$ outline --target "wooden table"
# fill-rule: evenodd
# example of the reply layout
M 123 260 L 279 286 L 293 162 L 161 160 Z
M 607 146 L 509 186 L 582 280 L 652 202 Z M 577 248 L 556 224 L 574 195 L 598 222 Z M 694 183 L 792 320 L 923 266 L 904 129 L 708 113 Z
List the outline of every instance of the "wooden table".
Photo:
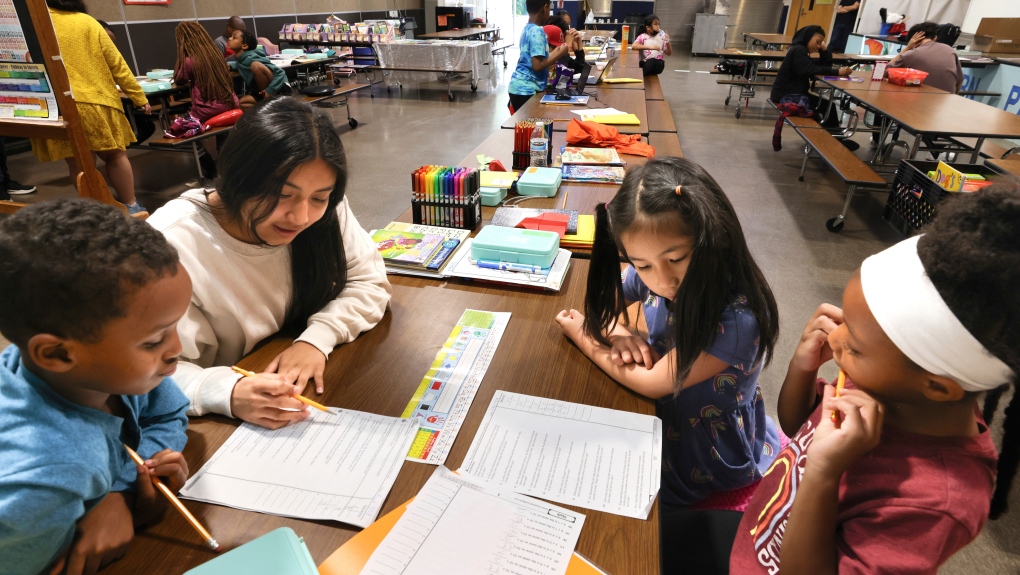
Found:
M 971 163 L 977 163 L 980 150 L 986 138 L 1020 138 L 1020 116 L 953 94 L 939 94 L 899 91 L 876 90 L 848 92 L 849 96 L 863 107 L 884 115 L 880 142 L 885 140 L 894 122 L 910 133 L 918 136 L 911 146 L 906 157 L 913 158 L 919 150 L 920 136 L 959 137 L 977 138 L 975 146 L 964 151 L 971 152 Z M 873 161 L 879 156 L 877 151 Z
M 512 312 L 512 317 L 445 466 L 458 469 L 496 389 L 652 415 L 654 404 L 614 383 L 563 336 L 553 319 L 560 309 L 583 306 L 588 261 L 574 260 L 560 293 L 553 293 L 453 280 L 440 281 L 389 275 L 393 288 L 392 307 L 378 326 L 333 352 L 325 369 L 326 392 L 316 399 L 327 405 L 399 417 L 460 314 L 467 308 Z M 657 510 L 645 521 L 578 508 L 587 517 L 576 549 L 610 573 L 658 573 Z M 359 530 L 337 522 L 297 520 L 190 501 L 185 504 L 227 550 L 283 526 L 293 528 L 304 540 L 317 565 Z M 170 511 L 162 522 L 138 535 L 127 555 L 102 573 L 109 574 L 180 573 L 213 558 L 179 514 Z M 198 470 L 232 433 L 239 423 L 216 415 L 192 420 L 184 453 L 192 471 Z M 380 517 L 417 494 L 436 467 L 406 461 L 384 503 Z M 272 340 L 239 363 L 247 369 L 260 370 L 291 343 L 289 337 Z
M 494 34 L 499 31 L 499 28 L 489 27 L 484 28 L 467 28 L 455 30 L 449 30 L 426 34 L 416 35 L 416 38 L 425 39 L 465 40 L 468 39 L 480 39 Z
M 756 45 L 762 45 L 767 49 L 778 48 L 784 46 L 789 46 L 793 44 L 792 36 L 784 34 L 768 33 L 743 33 L 744 38 L 747 43 L 747 47 L 751 48 Z
M 923 84 L 916 86 L 903 86 L 891 83 L 887 80 L 875 81 L 871 79 L 873 73 L 869 71 L 854 71 L 850 77 L 861 78 L 864 82 L 854 82 L 846 80 L 835 80 L 830 77 L 818 75 L 814 77 L 816 81 L 826 85 L 836 90 L 845 92 L 882 91 L 927 94 L 949 94 L 946 91 Z
M 588 108 L 600 108 L 611 107 L 626 113 L 634 113 L 640 121 L 640 125 L 614 125 L 621 134 L 648 134 L 648 123 L 644 90 L 623 90 L 596 86 L 587 88 L 587 92 L 597 94 L 598 100 L 593 97 L 589 100 Z M 565 131 L 569 120 L 580 117 L 571 111 L 585 108 L 580 106 L 544 105 L 540 103 L 543 92 L 534 96 L 501 125 L 505 129 L 513 129 L 517 122 L 529 118 L 551 118 L 554 122 L 553 127 L 554 131 Z

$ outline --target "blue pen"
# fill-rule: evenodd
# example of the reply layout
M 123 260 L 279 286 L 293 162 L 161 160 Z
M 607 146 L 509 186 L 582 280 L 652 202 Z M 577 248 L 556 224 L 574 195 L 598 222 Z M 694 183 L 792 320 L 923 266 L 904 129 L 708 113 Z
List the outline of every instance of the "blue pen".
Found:
M 485 260 L 477 260 L 476 263 L 479 268 L 514 272 L 538 274 L 542 272 L 543 268 L 539 266 L 533 265 L 505 262 Z

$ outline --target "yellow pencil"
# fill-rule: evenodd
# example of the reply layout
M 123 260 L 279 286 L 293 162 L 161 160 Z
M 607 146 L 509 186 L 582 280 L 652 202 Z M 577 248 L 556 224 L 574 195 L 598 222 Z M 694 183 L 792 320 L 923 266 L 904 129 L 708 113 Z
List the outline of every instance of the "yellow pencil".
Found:
M 839 397 L 844 388 L 846 379 L 846 374 L 841 368 L 837 379 L 837 383 L 835 392 L 834 397 Z M 839 417 L 837 410 L 832 410 L 831 418 L 833 421 L 837 421 Z
M 334 413 L 329 408 L 299 394 L 293 394 L 290 396 L 310 406 L 330 414 Z M 232 370 L 246 377 L 254 377 L 258 374 L 244 369 L 237 366 L 232 366 Z
M 561 209 L 565 209 L 567 201 L 567 199 L 569 195 L 569 191 L 565 191 Z
M 184 517 L 187 521 L 198 533 L 204 540 L 207 546 L 218 553 L 222 551 L 221 546 L 163 482 L 158 478 L 152 475 L 151 479 L 153 484 Z M 138 465 L 144 465 L 144 460 L 133 450 L 129 446 L 125 445 L 124 446 L 132 460 Z

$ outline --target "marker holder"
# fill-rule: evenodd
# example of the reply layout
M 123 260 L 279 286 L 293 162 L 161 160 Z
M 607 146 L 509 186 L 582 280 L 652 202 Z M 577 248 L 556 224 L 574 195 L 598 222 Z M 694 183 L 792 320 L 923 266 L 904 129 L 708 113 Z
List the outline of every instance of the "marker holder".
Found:
M 412 200 L 412 211 L 413 223 L 419 224 L 475 230 L 482 223 L 481 206 L 481 196 L 477 190 L 460 202 L 453 201 L 449 202 L 439 201 Z

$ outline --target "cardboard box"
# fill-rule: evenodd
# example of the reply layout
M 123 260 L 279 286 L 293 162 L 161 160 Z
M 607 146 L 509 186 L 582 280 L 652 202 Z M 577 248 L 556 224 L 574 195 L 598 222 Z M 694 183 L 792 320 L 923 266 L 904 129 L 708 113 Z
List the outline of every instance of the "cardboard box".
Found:
M 1020 18 L 982 18 L 974 37 L 972 49 L 987 53 L 1020 53 Z

